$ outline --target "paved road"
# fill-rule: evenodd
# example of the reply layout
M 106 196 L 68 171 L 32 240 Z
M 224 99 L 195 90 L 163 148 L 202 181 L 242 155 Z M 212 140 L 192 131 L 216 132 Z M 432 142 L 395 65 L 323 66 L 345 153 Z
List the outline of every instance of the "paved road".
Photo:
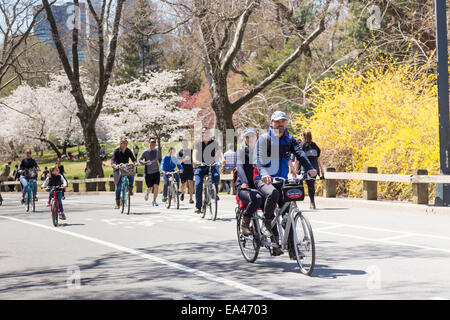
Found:
M 271 257 L 264 248 L 255 264 L 245 263 L 237 244 L 234 213 L 233 197 L 221 196 L 218 221 L 202 220 L 185 201 L 180 210 L 168 210 L 162 207 L 154 208 L 139 195 L 132 198 L 132 215 L 123 215 L 112 209 L 113 195 L 70 196 L 63 202 L 69 219 L 59 228 L 52 227 L 49 210 L 45 206 L 43 194 L 38 204 L 36 213 L 27 214 L 17 201 L 17 195 L 3 194 L 5 201 L 0 208 L 0 299 L 419 299 L 450 299 L 450 215 L 431 215 L 410 213 L 407 209 L 345 206 L 337 200 L 321 205 L 319 198 L 317 211 L 303 210 L 310 220 L 315 234 L 317 253 L 316 269 L 312 277 L 301 275 L 296 265 L 286 254 L 280 257 Z M 309 208 L 307 201 L 299 207 Z

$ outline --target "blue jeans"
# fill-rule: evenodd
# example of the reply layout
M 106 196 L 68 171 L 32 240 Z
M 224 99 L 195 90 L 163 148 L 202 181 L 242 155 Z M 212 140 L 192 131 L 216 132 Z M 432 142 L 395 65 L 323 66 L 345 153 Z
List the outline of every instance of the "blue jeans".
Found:
M 169 177 L 167 175 L 163 175 L 164 182 L 163 193 L 163 198 L 167 198 L 167 194 L 169 185 Z M 179 181 L 180 179 L 179 174 L 175 174 L 174 177 L 177 183 L 177 184 L 179 188 Z
M 22 195 L 23 199 L 25 197 L 26 189 L 29 183 L 30 182 L 31 182 L 33 196 L 36 197 L 37 191 L 37 184 L 35 179 L 31 179 L 30 181 L 27 181 L 27 179 L 23 176 L 20 177 L 20 182 L 22 186 Z
M 198 168 L 194 170 L 195 187 L 196 209 L 201 209 L 202 207 L 202 198 L 203 184 L 203 180 L 204 176 L 209 173 L 208 172 L 209 168 L 208 167 L 204 167 L 202 168 Z M 217 165 L 216 167 L 215 165 L 212 169 L 213 182 L 216 188 L 216 192 L 218 192 L 218 185 L 220 181 L 220 176 Z
M 124 177 L 121 177 L 117 185 L 116 184 L 115 196 L 115 200 L 120 200 L 121 197 L 122 187 Z M 129 176 L 127 177 L 128 181 L 128 185 L 132 188 L 133 188 L 134 180 L 134 176 Z
M 62 196 L 63 196 L 61 191 L 58 191 L 56 195 L 57 195 L 58 204 L 59 206 L 59 210 L 60 212 L 64 212 L 63 207 L 62 200 Z M 53 190 L 52 190 L 49 195 L 50 198 L 53 199 L 53 195 L 55 191 Z

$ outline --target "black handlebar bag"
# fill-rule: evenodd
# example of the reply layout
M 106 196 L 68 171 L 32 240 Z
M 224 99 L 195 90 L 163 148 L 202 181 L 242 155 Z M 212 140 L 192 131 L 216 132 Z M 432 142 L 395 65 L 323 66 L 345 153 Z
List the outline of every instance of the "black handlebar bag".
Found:
M 286 202 L 295 201 L 303 201 L 305 196 L 304 189 L 303 185 L 295 184 L 297 185 L 286 185 L 282 187 L 283 200 Z

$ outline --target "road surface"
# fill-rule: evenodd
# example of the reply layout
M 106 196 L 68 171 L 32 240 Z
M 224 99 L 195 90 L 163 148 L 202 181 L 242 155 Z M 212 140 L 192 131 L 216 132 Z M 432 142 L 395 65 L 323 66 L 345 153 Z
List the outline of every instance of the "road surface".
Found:
M 3 193 L 4 202 L 0 209 L 0 299 L 173 299 L 177 300 L 216 299 L 295 299 L 450 299 L 450 215 L 413 213 L 405 209 L 363 205 L 347 206 L 336 200 L 323 203 L 318 199 L 318 210 L 310 211 L 308 201 L 299 204 L 310 221 L 315 235 L 317 255 L 315 271 L 311 277 L 302 275 L 287 253 L 279 257 L 271 257 L 266 249 L 262 249 L 257 261 L 251 265 L 243 259 L 236 239 L 235 202 L 231 196 L 221 196 L 217 221 L 202 219 L 186 201 L 182 202 L 180 210 L 152 207 L 150 201 L 145 202 L 142 194 L 132 196 L 132 214 L 127 216 L 114 209 L 113 193 L 90 195 L 69 195 L 63 203 L 68 219 L 56 228 L 52 225 L 49 208 L 45 207 L 45 194 L 41 194 L 36 213 L 27 213 L 18 201 L 18 194 Z

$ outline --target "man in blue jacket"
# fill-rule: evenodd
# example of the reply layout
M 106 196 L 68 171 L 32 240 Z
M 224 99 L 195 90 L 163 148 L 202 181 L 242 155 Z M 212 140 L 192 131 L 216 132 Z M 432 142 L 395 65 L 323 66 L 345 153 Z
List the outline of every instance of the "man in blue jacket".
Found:
M 294 154 L 301 164 L 312 178 L 318 174 L 309 161 L 306 155 L 298 143 L 288 131 L 287 128 L 288 121 L 285 113 L 280 111 L 275 111 L 272 115 L 268 132 L 260 136 L 257 143 L 257 156 L 256 165 L 258 170 L 258 174 L 255 180 L 255 184 L 257 188 L 266 199 L 264 210 L 264 217 L 262 231 L 267 237 L 272 235 L 270 224 L 274 217 L 274 213 L 277 203 L 281 206 L 282 198 L 279 191 L 272 185 L 272 178 L 279 177 L 288 179 L 290 154 Z M 274 234 L 277 242 L 278 240 L 278 235 Z
M 169 179 L 166 173 L 175 171 L 175 167 L 179 167 L 178 168 L 181 174 L 183 172 L 183 168 L 177 157 L 175 155 L 175 149 L 171 146 L 168 151 L 168 154 L 162 159 L 161 166 L 161 171 L 163 175 L 164 180 L 163 197 L 162 202 L 165 202 L 167 199 L 167 192 L 169 183 Z M 175 178 L 178 184 L 179 182 L 179 175 L 177 174 L 176 173 Z

